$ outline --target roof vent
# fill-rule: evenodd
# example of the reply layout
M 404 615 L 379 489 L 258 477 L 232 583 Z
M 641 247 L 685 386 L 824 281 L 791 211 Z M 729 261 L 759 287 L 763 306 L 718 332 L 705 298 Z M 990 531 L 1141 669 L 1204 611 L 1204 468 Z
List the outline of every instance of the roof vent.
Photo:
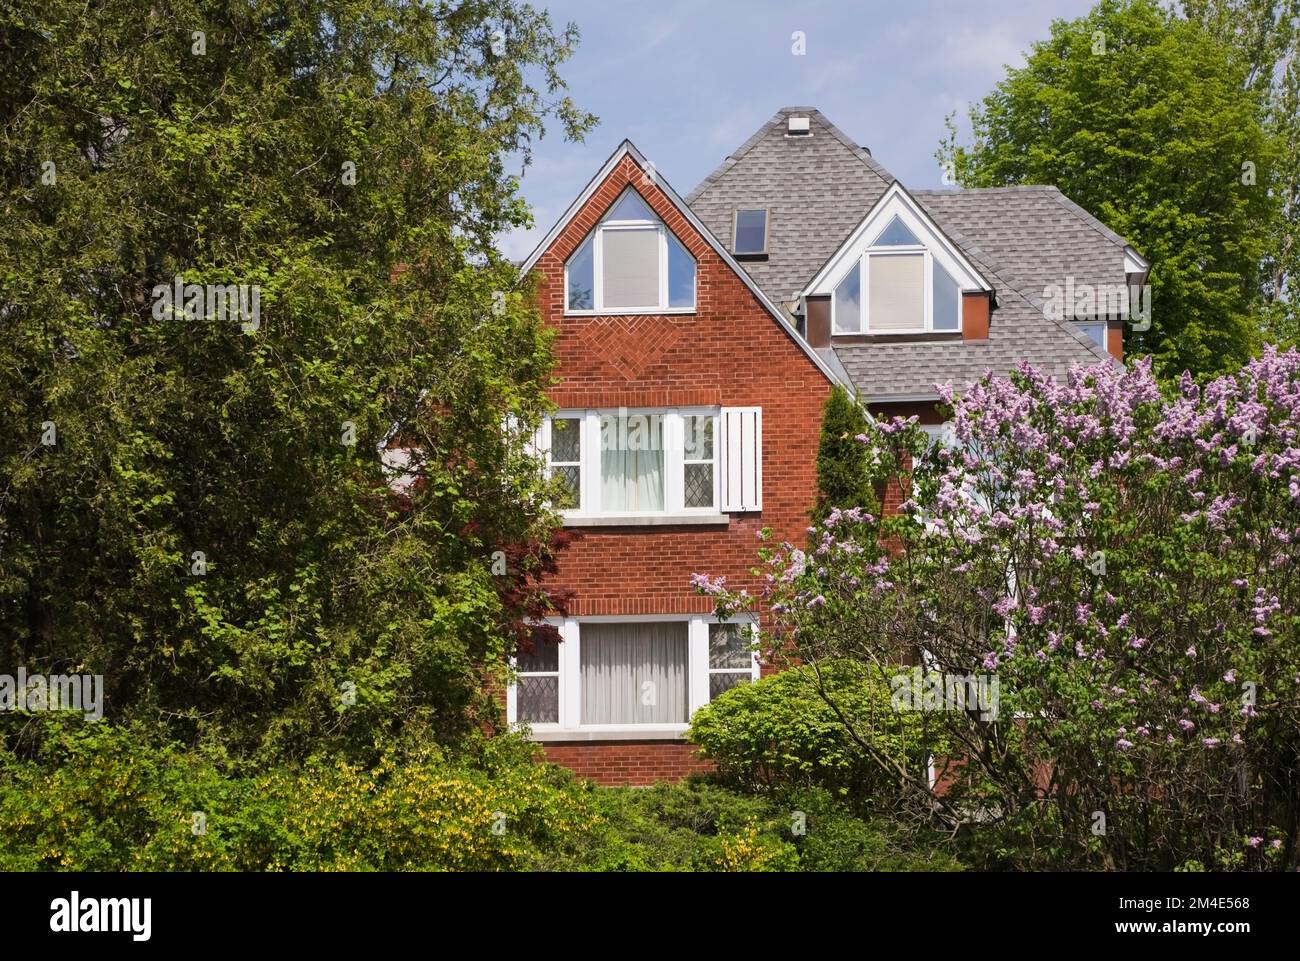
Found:
M 795 116 L 791 115 L 787 117 L 787 136 L 808 136 L 811 134 L 809 117 L 805 116 Z

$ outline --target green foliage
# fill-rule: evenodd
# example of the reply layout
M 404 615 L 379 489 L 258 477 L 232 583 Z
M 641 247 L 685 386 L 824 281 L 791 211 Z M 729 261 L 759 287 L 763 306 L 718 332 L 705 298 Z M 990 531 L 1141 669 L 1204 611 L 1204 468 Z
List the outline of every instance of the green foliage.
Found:
M 737 686 L 712 701 L 693 715 L 689 736 L 717 766 L 718 777 L 749 791 L 770 791 L 817 785 L 851 801 L 856 808 L 868 812 L 891 795 L 889 770 L 924 776 L 926 759 L 924 729 L 928 719 L 925 714 L 898 712 L 890 703 L 890 689 L 882 674 L 850 660 L 828 660 L 813 666 L 794 666 L 749 685 Z
M 874 509 L 878 498 L 872 485 L 866 481 L 866 459 L 869 452 L 856 438 L 865 432 L 867 422 L 863 409 L 843 386 L 836 385 L 824 405 L 816 465 L 818 496 L 813 516 L 819 522 L 834 508 L 864 507 Z
M 569 774 L 547 766 L 521 762 L 497 745 L 488 749 L 494 756 L 470 761 L 427 751 L 423 756 L 389 757 L 368 771 L 341 761 L 274 768 L 256 776 L 228 777 L 209 761 L 172 747 L 156 748 L 136 732 L 102 724 L 52 734 L 33 761 L 0 755 L 0 870 L 136 870 L 516 870 L 529 868 L 542 851 L 562 851 L 600 821 L 585 792 L 575 789 Z M 203 833 L 195 833 L 195 812 L 204 815 Z
M 369 770 L 341 761 L 274 767 L 255 775 L 233 776 L 200 754 L 155 744 L 139 730 L 48 718 L 35 721 L 40 743 L 27 758 L 0 751 L 0 870 L 167 871 L 503 870 L 628 871 L 952 870 L 956 865 L 935 843 L 902 847 L 896 830 L 859 820 L 827 792 L 806 791 L 783 798 L 748 796 L 702 780 L 642 789 L 596 788 L 558 767 L 533 762 L 534 746 L 509 736 L 471 740 L 455 753 L 437 749 L 387 756 Z M 195 814 L 203 814 L 202 833 L 195 833 Z
M 1267 126 L 1281 147 L 1273 185 L 1281 205 L 1281 216 L 1275 221 L 1264 264 L 1263 293 L 1268 302 L 1264 315 L 1265 335 L 1271 341 L 1285 345 L 1300 345 L 1300 0 L 1181 0 L 1186 17 L 1199 24 L 1226 45 L 1245 72 L 1248 90 L 1265 106 Z
M 539 475 L 524 446 L 545 405 L 550 340 L 514 271 L 493 249 L 495 236 L 530 219 L 507 167 L 553 117 L 575 138 L 592 122 L 565 99 L 557 68 L 574 49 L 576 30 L 553 31 L 546 15 L 513 1 L 408 3 L 401 0 L 310 0 L 285 6 L 240 0 L 82 3 L 54 0 L 0 11 L 0 418 L 0 663 L 42 671 L 104 674 L 111 719 L 144 724 L 257 767 L 329 747 L 370 763 L 400 737 L 450 742 L 499 712 L 483 681 L 506 652 L 511 626 L 539 604 L 534 575 L 545 565 L 551 528 Z M 258 285 L 259 329 L 245 334 L 237 320 L 156 312 L 157 292 L 179 277 L 190 283 Z M 418 449 L 409 496 L 394 496 L 377 450 L 395 424 L 397 441 Z M 491 553 L 510 552 L 508 576 L 491 576 Z M 58 442 L 40 442 L 48 421 Z
M 1051 183 L 1129 241 L 1152 263 L 1153 318 L 1150 331 L 1127 333 L 1130 353 L 1154 355 L 1160 376 L 1228 371 L 1248 357 L 1259 341 L 1262 265 L 1278 221 L 1279 138 L 1266 121 L 1266 109 L 1247 87 L 1247 68 L 1223 43 L 1151 0 L 1101 0 L 1086 17 L 1053 23 L 1050 39 L 1035 44 L 1024 67 L 1013 68 L 972 113 L 973 144 L 959 147 L 952 135 L 940 149 L 940 161 L 951 163 L 961 185 L 975 187 Z

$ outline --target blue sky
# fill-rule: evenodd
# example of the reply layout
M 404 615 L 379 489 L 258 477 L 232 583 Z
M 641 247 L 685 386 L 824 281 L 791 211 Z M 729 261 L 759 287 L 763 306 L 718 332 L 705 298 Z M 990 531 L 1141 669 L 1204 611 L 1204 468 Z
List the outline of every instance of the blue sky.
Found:
M 938 187 L 941 174 L 933 155 L 944 132 L 944 116 L 956 109 L 963 128 L 968 103 L 979 100 L 1005 75 L 1004 64 L 1020 64 L 1031 42 L 1047 36 L 1052 19 L 1081 17 L 1092 5 L 1091 0 L 907 0 L 855 2 L 848 0 L 654 0 L 640 3 L 623 0 L 532 0 L 548 10 L 557 28 L 571 20 L 579 25 L 583 40 L 574 58 L 561 68 L 576 104 L 599 115 L 601 122 L 582 144 L 568 144 L 554 131 L 535 146 L 534 161 L 523 176 L 523 194 L 532 206 L 536 223 L 531 231 L 515 231 L 501 238 L 503 253 L 517 260 L 527 255 L 623 138 L 630 138 L 683 196 L 783 105 L 814 105 L 911 188 Z M 791 36 L 796 29 L 806 35 L 807 55 L 793 56 Z

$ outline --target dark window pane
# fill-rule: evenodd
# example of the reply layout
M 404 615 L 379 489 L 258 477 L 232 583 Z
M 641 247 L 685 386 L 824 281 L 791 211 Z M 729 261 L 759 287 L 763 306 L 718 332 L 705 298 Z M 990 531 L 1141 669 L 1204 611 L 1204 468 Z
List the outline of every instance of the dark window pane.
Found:
M 555 641 L 535 636 L 534 640 L 522 644 L 516 658 L 516 670 L 521 673 L 547 672 L 558 671 L 558 645 Z
M 589 238 L 570 259 L 567 265 L 568 271 L 568 308 L 574 310 L 586 310 L 594 308 L 594 265 L 592 240 Z
M 558 676 L 526 676 L 519 678 L 517 688 L 517 720 L 533 723 L 558 723 Z
M 834 289 L 834 324 L 836 330 L 856 332 L 860 330 L 861 318 L 860 262 L 857 262 Z
M 695 280 L 696 268 L 695 261 L 673 234 L 669 231 L 667 236 L 668 256 L 669 308 L 690 308 L 695 306 Z
M 710 674 L 709 693 L 710 700 L 724 692 L 737 686 L 751 682 L 752 678 L 749 674 L 720 672 Z
M 622 196 L 609 213 L 605 219 L 610 220 L 659 220 L 635 190 L 628 189 Z
M 733 250 L 739 254 L 764 252 L 766 240 L 766 210 L 738 210 L 736 216 L 736 234 Z
M 751 668 L 753 657 L 751 648 L 752 634 L 748 624 L 709 624 L 709 656 L 711 669 L 738 668 Z
M 552 421 L 551 448 L 551 461 L 558 463 L 568 463 L 580 461 L 581 455 L 580 419 L 574 418 L 557 418 Z
M 957 283 L 935 259 L 933 266 L 933 326 L 936 331 L 955 331 L 959 329 L 960 293 Z
M 1106 330 L 1108 326 L 1104 323 L 1092 323 L 1088 324 L 1080 324 L 1079 326 L 1082 332 L 1086 334 L 1097 346 L 1105 348 Z
M 560 509 L 575 509 L 580 508 L 580 466 L 562 466 L 553 468 L 554 474 L 564 481 L 567 491 L 567 495 L 563 497 L 559 505 Z
M 898 217 L 894 216 L 887 226 L 876 239 L 874 246 L 907 246 L 920 245 L 920 241 L 915 236 L 901 221 Z
M 713 464 L 686 464 L 684 470 L 685 506 L 689 508 L 705 508 L 713 506 Z

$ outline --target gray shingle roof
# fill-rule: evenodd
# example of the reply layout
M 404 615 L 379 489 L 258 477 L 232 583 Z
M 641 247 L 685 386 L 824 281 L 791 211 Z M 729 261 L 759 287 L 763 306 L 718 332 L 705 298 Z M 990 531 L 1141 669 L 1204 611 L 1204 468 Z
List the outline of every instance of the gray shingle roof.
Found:
M 1056 186 L 1021 186 L 1002 188 L 923 190 L 911 192 L 952 239 L 968 253 L 977 254 L 1033 304 L 1042 307 L 1044 289 L 1050 285 L 1063 286 L 1070 275 L 1077 284 L 1124 284 L 1124 240 L 1070 200 Z
M 797 293 L 836 250 L 896 178 L 813 108 L 809 107 L 783 107 L 685 198 L 695 213 L 729 250 L 732 246 L 733 212 L 739 207 L 767 209 L 769 218 L 768 260 L 744 260 L 743 265 L 773 302 L 789 307 Z M 791 115 L 810 117 L 811 136 L 787 136 L 787 119 Z
M 873 398 L 933 396 L 935 384 L 971 382 L 990 370 L 1005 374 L 1024 361 L 1062 372 L 1074 363 L 1094 364 L 1111 356 L 1068 322 L 1049 319 L 1042 311 L 1044 288 L 1073 277 L 1076 284 L 1123 284 L 1125 241 L 1051 186 L 912 191 L 912 195 L 996 290 L 988 341 L 877 342 L 833 347 L 831 351 L 865 397 Z M 788 306 L 795 295 L 827 261 L 896 178 L 812 107 L 782 108 L 687 197 L 694 212 L 730 248 L 733 211 L 738 207 L 765 207 L 770 211 L 769 260 L 741 262 L 772 300 Z M 791 114 L 810 117 L 812 138 L 787 137 L 786 118 Z

